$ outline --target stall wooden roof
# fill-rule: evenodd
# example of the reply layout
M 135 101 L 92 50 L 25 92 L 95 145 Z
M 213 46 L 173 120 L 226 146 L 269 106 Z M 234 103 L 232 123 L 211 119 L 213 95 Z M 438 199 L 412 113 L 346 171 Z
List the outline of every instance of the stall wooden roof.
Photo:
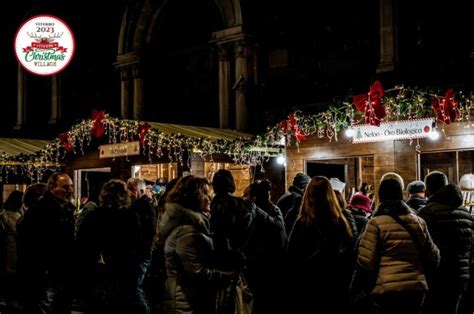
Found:
M 51 141 L 43 140 L 28 139 L 10 138 L 0 138 L 0 153 L 5 153 L 10 156 L 17 156 L 22 154 L 29 155 L 34 154 L 44 148 Z
M 221 139 L 231 141 L 240 138 L 249 139 L 249 140 L 253 138 L 253 135 L 229 129 L 224 129 L 207 127 L 203 127 L 184 125 L 163 123 L 153 122 L 147 122 L 151 127 L 156 128 L 165 133 L 172 134 L 179 134 L 190 137 L 208 137 L 213 140 Z

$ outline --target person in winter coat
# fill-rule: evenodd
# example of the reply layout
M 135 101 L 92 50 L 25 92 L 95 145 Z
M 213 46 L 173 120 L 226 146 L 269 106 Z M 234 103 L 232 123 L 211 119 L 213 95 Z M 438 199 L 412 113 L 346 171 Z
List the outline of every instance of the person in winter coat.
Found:
M 71 202 L 73 191 L 73 183 L 70 177 L 64 173 L 53 173 L 48 180 L 48 189 L 32 208 L 30 208 L 25 212 L 21 227 L 17 229 L 18 234 L 21 244 L 22 265 L 25 278 L 27 277 L 26 288 L 32 293 L 28 293 L 28 300 L 25 300 L 25 313 L 41 313 L 45 311 L 49 313 L 70 313 L 72 280 L 74 265 L 74 253 L 75 223 L 73 213 L 75 209 Z
M 346 218 L 329 181 L 326 177 L 317 176 L 312 179 L 307 187 L 304 195 L 300 213 L 290 234 L 288 249 L 289 266 L 293 274 L 293 280 L 289 285 L 289 300 L 295 313 L 305 313 L 323 311 L 329 308 L 335 313 L 341 313 L 347 309 L 349 288 L 354 260 L 354 252 L 355 238 L 350 223 Z
M 292 184 L 289 188 L 288 192 L 281 196 L 279 200 L 277 201 L 277 205 L 280 209 L 285 219 L 285 227 L 288 235 L 299 213 L 300 208 L 303 195 L 306 187 L 310 181 L 311 177 L 304 173 L 297 173 L 294 178 Z
M 286 251 L 288 238 L 285 230 L 283 217 L 279 208 L 271 202 L 270 198 L 271 184 L 268 180 L 263 180 L 254 183 L 249 186 L 249 198 L 253 199 L 256 205 L 274 219 L 265 224 L 259 225 L 254 233 L 256 237 L 255 266 L 253 269 L 249 269 L 252 273 L 254 293 L 255 301 L 254 299 L 256 313 L 274 313 L 281 309 L 279 306 L 279 300 L 284 295 L 280 295 L 283 289 L 281 282 L 275 283 L 274 279 L 276 274 L 281 274 L 284 265 L 283 261 Z
M 0 258 L 4 257 L 4 261 L 0 261 L 0 294 L 8 305 L 12 310 L 19 307 L 17 300 L 18 285 L 17 268 L 17 257 L 16 234 L 16 224 L 22 214 L 22 202 L 23 192 L 14 190 L 9 195 L 3 206 L 3 211 L 0 209 L 0 227 L 4 233 L 4 243 L 0 243 Z
M 417 213 L 419 212 L 420 208 L 426 205 L 427 204 L 427 200 L 425 196 L 425 185 L 423 181 L 413 181 L 408 184 L 407 188 L 409 196 L 409 197 L 406 203 L 409 206 Z
M 86 281 L 85 287 L 89 287 L 91 292 L 90 299 L 90 313 L 146 314 L 150 313 L 142 291 L 139 286 L 139 265 L 141 261 L 141 246 L 143 242 L 141 225 L 138 214 L 130 208 L 130 199 L 125 182 L 117 179 L 112 179 L 103 185 L 99 198 L 99 206 L 86 215 L 77 232 L 77 243 L 79 254 L 81 279 Z
M 393 174 L 382 179 L 378 193 L 380 202 L 372 217 L 369 221 L 363 234 L 358 249 L 357 262 L 361 268 L 377 273 L 376 284 L 372 291 L 372 296 L 380 308 L 382 313 L 420 313 L 423 302 L 428 286 L 421 261 L 421 254 L 425 254 L 426 259 L 434 269 L 439 263 L 439 251 L 430 236 L 426 223 L 409 208 L 403 200 L 403 182 L 400 176 Z M 422 249 L 421 253 L 407 229 L 396 221 L 395 215 L 415 233 Z
M 444 173 L 434 170 L 425 177 L 426 192 L 429 198 L 427 205 L 421 208 L 419 214 L 426 222 L 433 240 L 439 248 L 441 256 L 441 263 L 438 271 L 434 273 L 425 305 L 424 313 L 442 313 L 451 314 L 458 313 L 458 305 L 470 276 L 470 258 L 472 242 L 472 217 L 463 205 L 463 201 L 460 189 L 456 186 L 448 183 L 448 179 Z
M 359 193 L 353 194 L 349 202 L 348 207 L 352 213 L 356 223 L 359 234 L 361 234 L 365 228 L 368 221 L 368 217 L 372 212 L 372 202 L 368 196 Z
M 209 186 L 206 179 L 189 176 L 180 179 L 168 196 L 163 216 L 159 228 L 160 236 L 165 242 L 164 250 L 167 274 L 163 313 L 181 313 L 210 314 L 215 313 L 216 289 L 220 286 L 234 279 L 234 273 L 217 270 L 212 266 L 213 242 L 211 237 L 207 215 L 210 210 Z

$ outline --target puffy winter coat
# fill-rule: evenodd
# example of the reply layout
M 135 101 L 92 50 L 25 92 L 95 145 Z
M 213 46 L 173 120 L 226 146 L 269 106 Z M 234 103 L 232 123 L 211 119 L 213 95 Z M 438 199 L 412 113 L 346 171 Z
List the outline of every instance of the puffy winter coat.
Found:
M 398 223 L 388 214 L 397 215 L 409 227 L 413 230 L 418 237 L 418 242 L 422 244 L 424 254 L 429 254 L 427 260 L 431 261 L 434 269 L 439 263 L 440 257 L 438 249 L 432 240 L 425 222 L 419 217 L 402 201 L 387 201 L 381 203 L 373 217 L 369 221 L 359 243 L 357 263 L 367 270 L 378 270 L 378 274 L 375 287 L 371 294 L 383 294 L 404 291 L 428 291 L 428 286 L 423 271 L 420 258 L 420 254 L 412 238 L 406 229 Z
M 472 218 L 469 212 L 462 206 L 463 202 L 461 192 L 458 187 L 448 184 L 428 199 L 428 204 L 421 209 L 419 214 L 426 222 L 433 240 L 439 248 L 441 256 L 441 262 L 438 273 L 439 279 L 462 280 L 469 280 L 470 255 L 472 239 Z
M 159 226 L 160 237 L 166 241 L 164 250 L 167 274 L 164 307 L 164 313 L 213 313 L 215 306 L 215 289 L 219 284 L 231 279 L 229 274 L 211 268 L 211 256 L 213 248 L 213 242 L 209 235 L 209 224 L 206 217 L 200 213 L 183 207 L 179 204 L 167 203 L 165 207 L 165 212 Z

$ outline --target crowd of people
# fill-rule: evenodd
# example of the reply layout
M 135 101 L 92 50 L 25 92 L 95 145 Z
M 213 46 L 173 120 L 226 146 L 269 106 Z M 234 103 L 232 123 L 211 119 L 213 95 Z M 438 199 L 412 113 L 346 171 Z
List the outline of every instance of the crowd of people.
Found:
M 407 185 L 408 199 L 404 198 L 405 183 L 397 173 L 385 173 L 375 187 L 366 184 L 346 200 L 342 185 L 322 176 L 310 177 L 302 172 L 297 174 L 287 192 L 274 204 L 271 200 L 271 184 L 267 179 L 251 183 L 242 196 L 234 195 L 236 188 L 231 172 L 221 169 L 214 174 L 212 181 L 190 175 L 171 181 L 157 201 L 153 201 L 152 191 L 141 178 L 131 178 L 127 181 L 112 179 L 93 191 L 80 211 L 72 206 L 73 182 L 66 173 L 53 173 L 46 184 L 40 183 L 29 186 L 25 192 L 13 191 L 5 202 L 0 217 L 0 299 L 6 304 L 1 313 L 54 314 L 71 313 L 71 304 L 77 304 L 84 313 L 120 313 L 135 314 L 168 313 L 225 314 L 236 313 L 236 284 L 244 277 L 252 296 L 252 313 L 422 313 L 465 314 L 474 312 L 471 280 L 472 262 L 473 222 L 457 186 L 449 183 L 445 174 L 435 171 L 428 174 L 423 181 L 414 181 Z M 360 277 L 374 279 L 361 285 Z M 374 190 L 377 191 L 377 207 L 374 201 Z

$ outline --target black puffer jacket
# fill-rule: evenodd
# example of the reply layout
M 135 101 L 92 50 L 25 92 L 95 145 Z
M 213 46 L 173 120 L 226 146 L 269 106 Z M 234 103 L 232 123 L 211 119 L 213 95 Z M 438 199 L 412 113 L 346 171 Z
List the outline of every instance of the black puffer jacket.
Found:
M 210 225 L 214 240 L 217 263 L 219 267 L 225 267 L 226 270 L 234 270 L 242 266 L 239 258 L 232 253 L 241 249 L 249 237 L 251 225 L 256 215 L 256 205 L 227 193 L 222 194 L 217 194 L 213 199 L 211 203 L 211 212 Z M 247 254 L 248 248 L 243 252 Z
M 427 222 L 428 228 L 434 242 L 440 250 L 441 260 L 439 271 L 439 279 L 460 280 L 469 280 L 470 255 L 472 240 L 472 218 L 468 211 L 462 206 L 463 202 L 461 192 L 457 186 L 451 184 L 444 187 L 429 198 L 427 205 L 420 209 L 419 215 Z
M 165 212 L 159 226 L 160 237 L 166 241 L 164 250 L 167 275 L 164 308 L 164 313 L 213 313 L 215 306 L 215 298 L 214 289 L 219 284 L 231 279 L 229 274 L 210 268 L 213 243 L 209 235 L 209 224 L 206 217 L 200 213 L 183 207 L 178 204 L 167 203 Z
M 301 198 L 304 193 L 305 192 L 294 186 L 290 186 L 288 192 L 282 195 L 279 200 L 278 200 L 276 205 L 279 207 L 283 215 L 284 218 L 290 210 L 295 207 L 295 203 L 298 208 L 301 203 Z

